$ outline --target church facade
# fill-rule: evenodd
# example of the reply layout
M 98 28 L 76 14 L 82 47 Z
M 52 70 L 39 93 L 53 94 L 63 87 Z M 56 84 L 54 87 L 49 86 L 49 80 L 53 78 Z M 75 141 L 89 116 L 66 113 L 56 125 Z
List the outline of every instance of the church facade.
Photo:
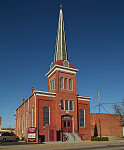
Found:
M 38 138 L 42 141 L 60 141 L 58 140 L 66 141 L 69 137 L 69 133 L 75 140 L 77 136 L 82 140 L 91 140 L 91 134 L 90 111 L 90 101 L 91 97 L 81 96 L 77 95 L 76 77 L 76 73 L 79 71 L 68 60 L 67 47 L 66 45 L 65 34 L 63 16 L 62 9 L 60 9 L 57 37 L 56 42 L 56 46 L 54 58 L 54 62 L 51 63 L 50 69 L 46 75 L 48 78 L 48 92 L 31 89 L 31 96 L 27 100 L 23 99 L 22 105 L 16 109 L 15 122 L 15 133 L 21 138 L 27 138 L 27 131 L 29 127 L 36 127 L 37 131 Z

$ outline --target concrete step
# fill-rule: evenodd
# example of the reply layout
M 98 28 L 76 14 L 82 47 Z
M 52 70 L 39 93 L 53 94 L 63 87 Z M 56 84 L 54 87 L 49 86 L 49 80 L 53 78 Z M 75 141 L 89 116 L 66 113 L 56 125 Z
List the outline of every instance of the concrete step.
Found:
M 74 133 L 64 133 L 64 135 L 66 138 L 67 139 L 66 142 L 75 142 L 73 141 L 77 142 L 80 142 L 82 140 L 78 137 L 79 136 Z

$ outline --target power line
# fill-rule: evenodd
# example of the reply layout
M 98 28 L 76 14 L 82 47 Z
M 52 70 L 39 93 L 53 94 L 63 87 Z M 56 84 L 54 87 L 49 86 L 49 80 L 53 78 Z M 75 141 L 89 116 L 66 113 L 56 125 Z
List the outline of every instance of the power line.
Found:
M 115 103 L 100 103 L 103 104 L 115 104 L 120 103 L 124 103 L 124 102 L 117 102 Z
M 101 106 L 107 113 L 111 115 L 111 117 L 112 117 L 117 120 L 120 121 L 120 120 L 116 118 L 106 110 L 102 104 L 101 105 Z
M 96 105 L 89 110 L 91 110 L 100 105 Z

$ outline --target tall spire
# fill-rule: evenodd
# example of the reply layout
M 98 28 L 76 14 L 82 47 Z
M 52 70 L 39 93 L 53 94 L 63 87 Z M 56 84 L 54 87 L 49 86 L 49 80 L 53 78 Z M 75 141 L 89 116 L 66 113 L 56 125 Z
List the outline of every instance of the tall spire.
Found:
M 56 43 L 55 53 L 54 58 L 54 62 L 56 62 L 58 60 L 68 60 L 68 58 L 67 49 L 65 36 L 64 25 L 63 17 L 62 8 L 60 8 L 59 20 L 58 25 L 58 29 Z

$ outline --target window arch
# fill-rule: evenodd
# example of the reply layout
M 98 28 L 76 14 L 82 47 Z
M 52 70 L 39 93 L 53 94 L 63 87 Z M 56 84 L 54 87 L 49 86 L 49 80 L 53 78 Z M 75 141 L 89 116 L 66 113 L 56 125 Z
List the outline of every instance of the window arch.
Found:
M 85 127 L 85 110 L 84 109 L 80 109 L 80 127 Z
M 65 78 L 65 88 L 67 91 L 68 87 L 68 80 L 69 79 Z
M 64 89 L 63 78 L 62 76 L 60 79 L 60 88 L 63 89 Z
M 45 126 L 45 125 L 50 123 L 49 114 L 49 107 L 45 106 L 44 108 L 43 106 L 43 126 Z
M 72 79 L 69 79 L 69 90 L 72 90 Z

